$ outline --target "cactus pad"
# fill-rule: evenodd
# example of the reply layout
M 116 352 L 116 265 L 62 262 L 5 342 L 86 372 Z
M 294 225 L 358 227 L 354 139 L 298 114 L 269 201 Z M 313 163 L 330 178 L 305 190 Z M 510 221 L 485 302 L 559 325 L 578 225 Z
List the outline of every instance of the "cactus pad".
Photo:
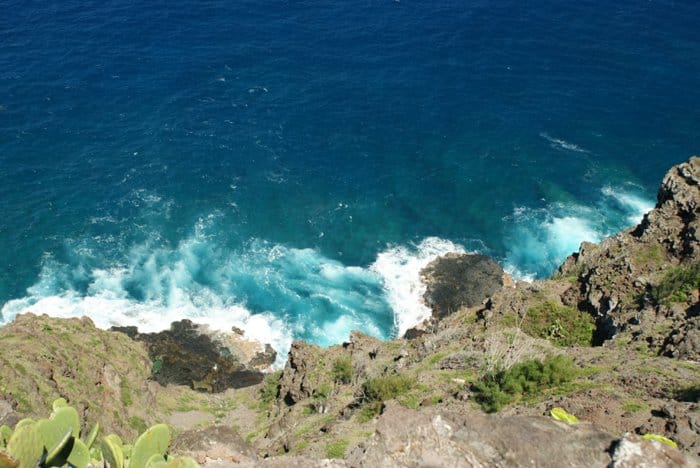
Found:
M 151 457 L 155 454 L 165 455 L 170 443 L 170 431 L 166 424 L 156 424 L 144 432 L 136 441 L 133 448 L 130 459 L 131 459 L 130 465 L 135 467 L 138 466 L 145 466 Z

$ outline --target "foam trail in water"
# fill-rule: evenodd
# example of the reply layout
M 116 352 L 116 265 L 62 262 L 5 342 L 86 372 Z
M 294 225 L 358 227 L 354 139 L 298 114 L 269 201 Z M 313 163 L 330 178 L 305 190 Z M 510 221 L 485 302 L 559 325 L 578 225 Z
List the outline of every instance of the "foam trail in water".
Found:
M 434 237 L 428 237 L 415 246 L 396 246 L 380 253 L 370 269 L 382 276 L 387 299 L 393 310 L 397 336 L 401 336 L 410 328 L 430 317 L 432 311 L 422 302 L 426 287 L 420 279 L 420 272 L 426 265 L 439 256 L 451 252 L 465 252 L 463 247 L 449 241 Z
M 575 144 L 559 138 L 555 138 L 544 132 L 539 135 L 549 142 L 552 147 L 556 149 L 565 150 L 581 153 L 589 153 L 589 151 Z

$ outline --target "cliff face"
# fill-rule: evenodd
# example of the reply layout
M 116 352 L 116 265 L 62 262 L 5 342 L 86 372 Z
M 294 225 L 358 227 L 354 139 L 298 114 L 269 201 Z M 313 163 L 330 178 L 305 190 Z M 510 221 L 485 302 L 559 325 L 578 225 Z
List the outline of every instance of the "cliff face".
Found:
M 149 380 L 151 372 L 151 362 L 144 347 L 123 335 L 97 329 L 89 319 L 57 319 L 25 313 L 0 330 L 0 424 L 15 424 L 20 417 L 46 417 L 54 399 L 64 397 L 79 411 L 89 428 L 98 422 L 105 430 L 130 438 L 155 421 L 154 407 L 155 387 Z
M 573 254 L 559 269 L 559 276 L 575 278 L 574 286 L 565 296 L 565 302 L 594 314 L 598 323 L 597 338 L 599 342 L 609 339 L 622 331 L 629 331 L 637 341 L 646 341 L 666 355 L 700 361 L 700 337 L 697 278 L 692 278 L 700 260 L 699 222 L 700 196 L 700 158 L 694 157 L 688 161 L 672 168 L 663 179 L 656 207 L 647 214 L 639 225 L 605 240 L 598 245 L 584 243 L 578 253 Z M 690 270 L 691 282 L 686 293 L 688 300 L 671 302 L 657 296 L 658 287 L 669 273 L 669 271 Z
M 41 404 L 62 395 L 72 402 L 85 401 L 84 412 L 112 418 L 110 431 L 129 431 L 127 418 L 166 418 L 182 433 L 173 447 L 213 466 L 467 466 L 637 466 L 644 461 L 654 466 L 694 466 L 700 451 L 700 299 L 700 246 L 698 242 L 700 158 L 673 167 L 663 180 L 656 207 L 637 226 L 594 245 L 585 242 L 550 280 L 516 284 L 486 258 L 452 255 L 438 260 L 424 271 L 434 317 L 402 339 L 385 342 L 354 332 L 347 343 L 326 349 L 295 341 L 284 370 L 270 375 L 260 385 L 217 393 L 196 392 L 189 387 L 151 383 L 151 361 L 143 344 L 130 341 L 125 335 L 96 330 L 89 321 L 66 321 L 26 315 L 0 331 L 0 344 L 19 351 L 0 356 L 0 382 L 8 418 L 42 411 Z M 553 420 L 549 412 L 559 406 L 582 420 L 576 426 Z M 671 438 L 681 451 L 640 437 L 647 433 Z M 133 403 L 126 405 L 120 381 L 127 383 Z M 206 354 L 195 357 L 199 367 L 207 367 Z M 135 407 L 154 408 L 146 416 L 135 413 Z M 61 356 L 43 365 L 45 355 Z M 145 340 L 152 354 L 154 341 Z

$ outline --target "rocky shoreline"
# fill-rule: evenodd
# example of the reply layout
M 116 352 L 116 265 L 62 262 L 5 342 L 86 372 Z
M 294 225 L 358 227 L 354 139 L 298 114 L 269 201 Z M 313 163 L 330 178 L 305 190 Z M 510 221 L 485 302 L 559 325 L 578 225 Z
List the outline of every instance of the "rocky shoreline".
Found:
M 700 157 L 670 168 L 661 185 L 656 206 L 639 225 L 595 244 L 585 243 L 567 259 L 551 279 L 529 283 L 512 281 L 491 258 L 472 255 L 447 255 L 425 268 L 426 300 L 434 315 L 403 338 L 385 342 L 354 332 L 346 343 L 326 349 L 295 341 L 283 371 L 264 374 L 276 357 L 270 348 L 245 341 L 238 333 L 216 334 L 186 321 L 176 322 L 168 332 L 141 335 L 134 328 L 115 333 L 96 329 L 88 319 L 63 320 L 27 314 L 0 330 L 0 424 L 14 424 L 20 417 L 44 415 L 53 399 L 61 396 L 77 407 L 91 425 L 96 421 L 127 437 L 156 421 L 168 421 L 178 434 L 172 448 L 206 466 L 499 466 L 699 466 L 700 446 Z M 550 412 L 561 407 L 582 421 L 577 425 L 555 420 Z M 666 437 L 677 449 L 650 439 L 650 435 Z

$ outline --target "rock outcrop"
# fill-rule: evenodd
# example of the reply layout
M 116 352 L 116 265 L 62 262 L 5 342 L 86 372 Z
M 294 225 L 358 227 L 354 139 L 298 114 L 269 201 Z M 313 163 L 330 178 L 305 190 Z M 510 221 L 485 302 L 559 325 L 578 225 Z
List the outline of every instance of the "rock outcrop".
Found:
M 492 258 L 483 255 L 465 254 L 447 254 L 434 260 L 421 271 L 421 277 L 426 287 L 424 298 L 425 302 L 433 311 L 433 317 L 440 319 L 463 307 L 470 307 L 480 304 L 497 290 L 503 286 L 504 271 Z
M 688 300 L 671 306 L 654 300 L 652 294 L 654 287 L 660 283 L 671 267 L 696 267 L 700 261 L 700 219 L 700 158 L 694 157 L 688 161 L 673 167 L 665 176 L 658 194 L 656 207 L 646 214 L 639 225 L 605 240 L 598 244 L 583 243 L 579 251 L 568 258 L 559 269 L 559 277 L 575 278 L 568 300 L 582 310 L 587 310 L 596 317 L 598 331 L 596 340 L 599 344 L 625 330 L 636 332 L 638 339 L 648 341 L 656 347 L 667 347 L 666 354 L 700 360 L 697 334 L 698 296 L 697 288 L 689 294 Z
M 138 333 L 137 327 L 113 327 L 113 331 L 120 331 L 127 334 L 133 339 L 144 342 L 154 363 L 153 378 L 163 385 L 172 384 L 187 385 L 197 390 L 212 392 L 220 392 L 228 388 L 240 388 L 260 383 L 264 375 L 261 370 L 271 367 L 276 357 L 276 352 L 267 344 L 262 350 L 260 344 L 244 340 L 239 333 L 224 334 L 220 332 L 212 332 L 206 327 L 195 324 L 188 319 L 172 323 L 170 329 L 156 333 Z

